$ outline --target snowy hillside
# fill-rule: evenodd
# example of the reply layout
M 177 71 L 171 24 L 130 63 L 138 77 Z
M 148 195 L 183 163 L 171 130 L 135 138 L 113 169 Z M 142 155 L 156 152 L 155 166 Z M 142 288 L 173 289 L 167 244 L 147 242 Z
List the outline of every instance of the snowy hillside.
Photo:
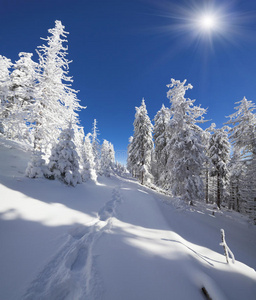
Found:
M 130 178 L 111 177 L 111 178 L 100 177 L 97 185 L 91 182 L 80 184 L 75 187 L 69 187 L 58 181 L 51 181 L 44 179 L 30 179 L 23 176 L 30 154 L 24 145 L 0 139 L 0 299 L 6 300 L 17 299 L 86 299 L 121 300 L 207 299 L 202 290 L 203 286 L 212 299 L 255 299 L 256 291 L 256 226 L 250 225 L 244 217 L 234 212 L 215 212 L 214 216 L 210 207 L 184 207 L 164 196 L 142 186 Z M 222 249 L 220 231 L 221 227 L 225 230 L 227 243 L 235 256 L 235 264 L 227 263 Z

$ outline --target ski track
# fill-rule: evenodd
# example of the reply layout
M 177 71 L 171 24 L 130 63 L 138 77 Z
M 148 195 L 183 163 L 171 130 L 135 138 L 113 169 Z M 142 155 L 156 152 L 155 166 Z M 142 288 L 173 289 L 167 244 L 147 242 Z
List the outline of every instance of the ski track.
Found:
M 68 240 L 54 256 L 51 260 L 43 269 L 30 285 L 22 299 L 27 300 L 32 300 L 37 299 L 44 300 L 48 300 L 95 299 L 102 299 L 102 291 L 99 276 L 96 269 L 95 262 L 94 247 L 95 243 L 101 236 L 105 232 L 111 229 L 112 225 L 112 219 L 116 214 L 116 206 L 121 203 L 120 187 L 115 187 L 112 192 L 112 198 L 99 210 L 97 219 L 89 225 L 86 226 L 82 225 L 72 229 L 68 234 Z

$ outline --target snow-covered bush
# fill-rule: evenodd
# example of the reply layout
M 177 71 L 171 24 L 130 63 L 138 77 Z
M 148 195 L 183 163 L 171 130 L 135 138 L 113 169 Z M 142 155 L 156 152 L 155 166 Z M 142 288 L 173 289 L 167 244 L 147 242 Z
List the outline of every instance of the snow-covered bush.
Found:
M 71 127 L 63 130 L 60 135 L 58 143 L 52 148 L 52 152 L 49 160 L 47 178 L 52 179 L 58 179 L 62 180 L 65 184 L 75 186 L 77 184 L 82 182 L 81 174 L 79 172 L 79 158 L 76 151 L 76 147 L 73 141 L 74 133 Z
M 26 170 L 25 172 L 26 176 L 30 178 L 34 178 L 43 177 L 44 175 L 45 164 L 45 160 L 42 157 L 42 153 L 34 149 Z

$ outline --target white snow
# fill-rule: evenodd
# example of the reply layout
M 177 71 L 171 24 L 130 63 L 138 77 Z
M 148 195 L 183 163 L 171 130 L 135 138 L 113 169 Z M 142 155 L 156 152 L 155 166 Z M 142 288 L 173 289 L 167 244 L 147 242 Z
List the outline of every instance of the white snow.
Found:
M 0 299 L 8 300 L 15 299 L 98 299 L 110 300 L 153 299 L 206 299 L 201 290 L 204 286 L 212 299 L 255 299 L 256 291 L 256 227 L 249 224 L 246 218 L 237 213 L 225 211 L 215 211 L 213 216 L 211 206 L 201 205 L 186 207 L 165 196 L 144 187 L 130 178 L 110 177 L 99 177 L 99 183 L 88 182 L 70 188 L 58 180 L 34 179 L 25 178 L 24 173 L 31 153 L 21 144 L 0 139 Z M 236 257 L 235 264 L 227 264 L 223 251 L 220 231 L 223 227 L 225 231 L 227 244 Z

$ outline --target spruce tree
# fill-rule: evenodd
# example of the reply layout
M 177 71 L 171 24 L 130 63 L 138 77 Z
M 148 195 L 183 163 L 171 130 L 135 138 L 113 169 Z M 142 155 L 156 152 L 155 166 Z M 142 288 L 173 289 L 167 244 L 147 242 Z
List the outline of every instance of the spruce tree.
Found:
M 154 147 L 155 171 L 154 173 L 155 177 L 155 182 L 157 186 L 163 187 L 166 180 L 166 166 L 168 158 L 168 154 L 166 150 L 166 147 L 168 143 L 169 137 L 169 131 L 168 131 L 170 119 L 170 113 L 169 109 L 162 105 L 162 107 L 157 113 L 154 119 L 154 127 L 153 131 L 154 143 L 155 149 Z
M 90 136 L 91 137 L 91 141 L 93 153 L 95 164 L 95 168 L 97 173 L 100 173 L 100 162 L 101 150 L 100 143 L 98 138 L 99 132 L 97 125 L 97 121 L 98 120 L 94 119 L 92 130 L 92 132 Z
M 131 161 L 130 167 L 134 172 L 136 177 L 140 180 L 141 184 L 151 184 L 153 177 L 151 173 L 151 166 L 153 146 L 152 131 L 153 127 L 149 118 L 148 115 L 144 99 L 143 99 L 140 107 L 136 107 L 136 111 L 134 123 L 134 133 L 132 141 L 129 147 L 129 154 L 128 152 L 130 163 Z
M 0 133 L 4 134 L 6 122 L 5 122 L 10 113 L 11 109 L 12 103 L 9 103 L 8 99 L 9 93 L 9 89 L 11 84 L 10 75 L 10 69 L 12 65 L 12 61 L 4 56 L 0 55 Z
M 81 172 L 83 181 L 86 181 L 90 179 L 95 182 L 97 182 L 97 175 L 95 167 L 95 162 L 92 145 L 90 139 L 91 133 L 88 133 L 84 138 L 81 151 L 82 170 Z
M 106 140 L 104 140 L 102 145 L 101 152 L 101 173 L 106 176 L 109 177 L 114 167 L 115 161 L 115 155 L 114 148 L 112 144 Z
M 47 177 L 51 179 L 58 179 L 64 182 L 65 184 L 75 186 L 82 181 L 81 175 L 79 171 L 79 158 L 76 151 L 76 147 L 73 141 L 74 137 L 74 133 L 71 122 L 69 128 L 63 130 L 60 134 L 59 139 L 56 145 L 52 148 L 51 155 L 49 159 L 48 167 L 49 171 Z
M 10 90 L 8 98 L 8 102 L 12 104 L 12 108 L 8 117 L 8 126 L 6 129 L 6 133 L 10 138 L 25 141 L 31 143 L 30 134 L 31 130 L 30 130 L 33 120 L 31 117 L 33 114 L 33 105 L 35 102 L 36 91 L 37 77 L 36 71 L 37 65 L 31 58 L 33 54 L 29 53 L 21 52 L 19 55 L 19 60 L 15 62 L 13 66 L 13 70 L 10 76 L 11 81 L 10 84 Z
M 227 128 L 223 126 L 223 128 L 215 130 L 210 139 L 209 144 L 209 155 L 211 167 L 210 172 L 210 176 L 216 177 L 216 185 L 217 183 L 216 192 L 216 203 L 219 208 L 221 208 L 221 203 L 225 197 L 226 189 L 229 177 L 229 171 L 228 166 L 230 159 L 230 144 L 228 139 L 228 135 Z
M 240 209 L 245 210 L 255 224 L 256 222 L 256 178 L 255 173 L 256 175 L 256 116 L 254 112 L 256 108 L 255 104 L 251 101 L 248 101 L 245 97 L 240 101 L 235 103 L 238 105 L 234 108 L 238 111 L 229 116 L 230 120 L 226 123 L 233 126 L 230 130 L 230 138 L 234 151 L 238 157 L 237 160 L 240 164 L 243 163 L 244 171 L 241 175 L 238 192 L 241 199 L 241 205 L 245 207 L 240 207 Z
M 203 122 L 203 115 L 207 111 L 204 109 L 193 105 L 194 101 L 188 98 L 185 98 L 185 94 L 188 89 L 193 89 L 191 84 L 186 85 L 186 79 L 182 82 L 172 79 L 170 84 L 166 86 L 170 88 L 166 95 L 170 99 L 171 105 L 170 111 L 171 113 L 171 117 L 169 129 L 170 138 L 166 147 L 167 151 L 169 154 L 167 165 L 168 171 L 168 180 L 169 188 L 174 195 L 182 198 L 192 205 L 194 200 L 201 200 L 203 197 L 203 182 L 201 177 L 202 169 L 205 159 L 205 148 L 203 144 L 203 132 L 201 128 L 195 124 L 198 122 Z

